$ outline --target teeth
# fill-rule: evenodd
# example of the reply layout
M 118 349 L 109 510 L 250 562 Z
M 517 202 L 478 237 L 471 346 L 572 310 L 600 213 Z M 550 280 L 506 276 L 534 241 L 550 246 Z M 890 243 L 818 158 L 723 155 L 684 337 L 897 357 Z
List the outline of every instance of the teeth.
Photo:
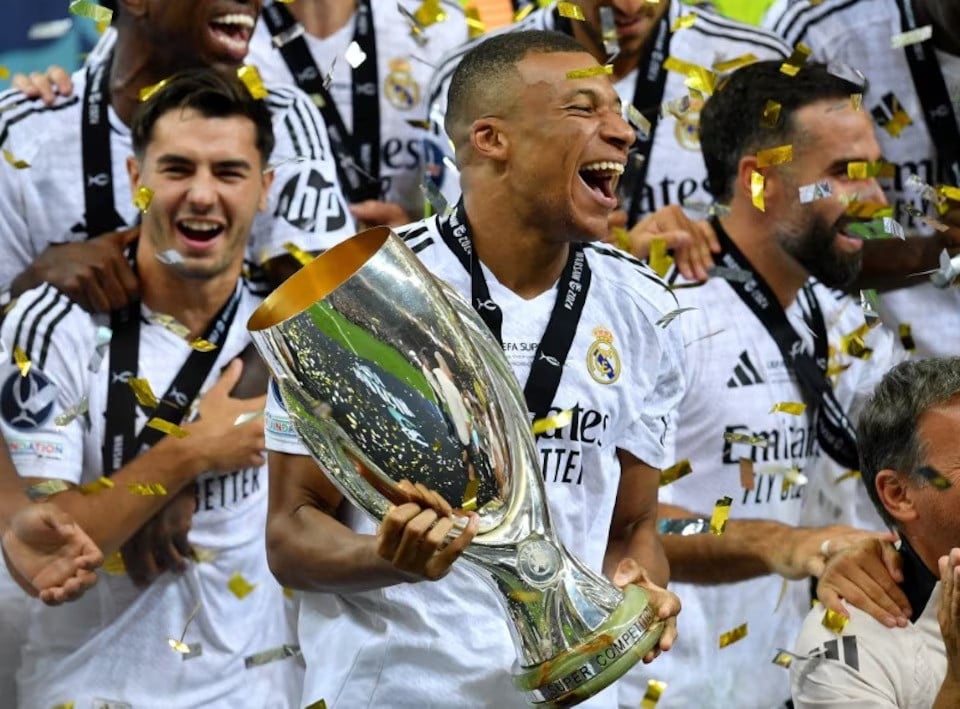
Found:
M 254 19 L 248 15 L 238 13 L 236 14 L 231 14 L 223 15 L 213 19 L 212 22 L 216 24 L 231 25 L 237 25 L 252 28 L 254 27 L 255 23 Z
M 186 228 L 195 231 L 207 231 L 211 232 L 219 229 L 220 225 L 213 223 L 203 221 L 183 220 L 179 223 Z
M 619 175 L 623 174 L 624 170 L 624 165 L 621 163 L 610 161 L 597 161 L 599 162 L 590 163 L 582 167 L 579 171 L 596 171 L 613 172 Z

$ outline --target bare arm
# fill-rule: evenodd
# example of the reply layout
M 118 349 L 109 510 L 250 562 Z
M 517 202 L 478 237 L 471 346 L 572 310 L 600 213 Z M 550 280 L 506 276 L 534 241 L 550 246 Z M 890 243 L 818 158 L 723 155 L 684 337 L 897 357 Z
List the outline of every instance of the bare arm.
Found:
M 823 572 L 825 560 L 821 550 L 823 542 L 830 541 L 834 551 L 870 537 L 886 538 L 890 535 L 870 533 L 839 525 L 819 528 L 792 527 L 774 521 L 729 519 L 722 535 L 706 534 L 688 535 L 661 535 L 674 580 L 702 584 L 730 583 L 775 573 L 790 579 L 818 576 Z M 660 505 L 660 518 L 686 518 L 704 516 L 676 506 Z
M 613 579 L 618 563 L 625 558 L 632 558 L 645 568 L 653 582 L 665 587 L 670 577 L 670 567 L 656 528 L 658 510 L 657 499 L 660 475 L 658 471 L 621 449 L 618 453 L 621 464 L 621 475 L 616 504 L 614 510 L 604 562 L 604 574 Z
M 336 513 L 344 503 L 343 497 L 311 458 L 270 451 L 268 461 L 270 475 L 269 492 L 270 502 L 266 534 L 268 561 L 274 575 L 285 587 L 318 592 L 351 593 L 385 587 L 401 583 L 442 577 L 472 538 L 476 530 L 476 520 L 451 543 L 441 546 L 453 524 L 449 517 L 410 503 L 394 507 L 379 528 L 377 536 L 358 534 L 337 519 Z

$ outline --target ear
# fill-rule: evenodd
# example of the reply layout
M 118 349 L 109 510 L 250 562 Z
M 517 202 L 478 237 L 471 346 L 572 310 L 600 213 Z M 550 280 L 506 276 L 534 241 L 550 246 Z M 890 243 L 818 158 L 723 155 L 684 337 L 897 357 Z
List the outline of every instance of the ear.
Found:
M 258 211 L 264 212 L 267 208 L 269 196 L 269 192 L 274 180 L 275 174 L 275 170 L 267 170 L 261 173 L 261 193 L 258 205 Z
M 142 185 L 140 184 L 141 172 L 141 167 L 138 158 L 135 156 L 130 156 L 125 160 L 132 192 L 131 196 L 135 196 L 138 188 Z
M 875 488 L 880 501 L 893 519 L 899 522 L 907 522 L 915 520 L 918 516 L 915 497 L 917 488 L 911 485 L 907 479 L 893 470 L 885 469 L 878 472 L 875 479 Z
M 481 156 L 493 160 L 502 162 L 506 160 L 509 148 L 509 139 L 504 129 L 504 124 L 501 119 L 493 117 L 486 117 L 474 121 L 470 129 L 470 141 L 474 151 Z
M 757 155 L 752 154 L 743 157 L 738 164 L 737 181 L 737 191 L 744 195 L 747 202 L 752 203 L 752 181 L 754 172 L 758 172 L 764 176 L 764 188 L 763 195 L 764 203 L 767 208 L 763 211 L 769 211 L 769 205 L 775 202 L 785 194 L 782 176 L 776 167 L 758 167 Z

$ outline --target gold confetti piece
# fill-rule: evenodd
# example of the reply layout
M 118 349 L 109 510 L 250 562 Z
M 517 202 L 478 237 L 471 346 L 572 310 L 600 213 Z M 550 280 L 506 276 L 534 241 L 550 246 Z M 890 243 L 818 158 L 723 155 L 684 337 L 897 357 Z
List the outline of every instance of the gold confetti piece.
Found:
M 138 95 L 139 102 L 143 103 L 147 101 L 158 91 L 169 83 L 169 79 L 164 79 L 154 84 L 141 88 Z
M 655 238 L 650 241 L 648 261 L 649 266 L 662 278 L 665 276 L 674 263 L 674 259 L 667 254 L 667 244 L 666 240 L 659 238 Z
M 960 202 L 960 188 L 947 185 L 942 185 L 936 188 L 938 193 L 943 199 Z
M 585 17 L 582 8 L 577 4 L 570 2 L 559 2 L 557 8 L 559 15 L 566 18 L 581 21 L 585 21 Z
M 790 57 L 780 67 L 781 72 L 789 76 L 795 76 L 807 61 L 813 50 L 802 43 L 798 43 L 795 47 Z
M 126 574 L 126 570 L 122 555 L 120 551 L 117 551 L 105 558 L 101 568 L 106 574 L 117 576 Z
M 128 381 L 128 385 L 133 391 L 135 397 L 140 405 L 149 408 L 155 408 L 160 404 L 152 389 L 148 380 L 144 378 L 131 377 Z
M 150 318 L 151 322 L 158 324 L 178 336 L 184 339 L 188 337 L 190 333 L 188 328 L 169 315 L 161 313 L 153 313 Z
M 252 97 L 256 100 L 260 100 L 268 96 L 268 92 L 264 85 L 260 74 L 257 68 L 252 65 L 244 65 L 237 70 L 237 75 L 244 84 Z
M 891 177 L 895 171 L 894 165 L 882 160 L 870 162 L 862 161 L 852 161 L 847 163 L 847 174 L 850 179 L 859 180 L 863 180 L 876 177 Z
M 917 469 L 917 474 L 924 478 L 939 490 L 946 490 L 952 486 L 949 480 L 942 475 L 941 473 L 931 466 L 925 465 Z
M 745 623 L 731 630 L 721 634 L 719 640 L 719 648 L 724 648 L 746 637 L 748 633 L 748 628 L 747 623 Z
M 850 334 L 842 337 L 839 347 L 841 352 L 850 356 L 866 360 L 872 355 L 873 350 L 867 347 L 863 338 L 869 332 L 870 328 L 868 324 L 863 324 Z
M 821 623 L 827 629 L 836 634 L 841 634 L 849 619 L 842 615 L 832 610 L 827 609 Z
M 320 699 L 320 700 L 304 708 L 306 709 L 327 709 L 326 703 L 324 699 Z M 532 5 L 528 5 L 527 8 L 532 8 Z
M 625 116 L 630 123 L 636 128 L 641 138 L 645 139 L 649 137 L 652 127 L 651 121 L 645 117 L 633 104 L 625 103 L 624 108 Z
M 862 110 L 863 100 L 863 93 L 854 93 L 850 95 L 850 105 L 853 110 L 857 111 Z
M 110 9 L 93 2 L 86 0 L 73 0 L 69 6 L 69 12 L 74 15 L 91 19 L 99 23 L 104 23 L 109 24 L 112 19 L 113 13 Z
M 712 68 L 715 72 L 722 73 L 730 72 L 759 61 L 758 57 L 751 53 L 750 53 L 728 60 L 714 63 Z
M 661 471 L 659 483 L 660 487 L 670 484 L 692 472 L 692 468 L 689 459 L 684 459 Z
M 192 349 L 202 352 L 209 352 L 217 349 L 216 345 L 202 338 L 198 337 L 190 341 L 189 344 Z
M 446 20 L 447 16 L 441 6 L 440 0 L 424 0 L 413 15 L 419 25 L 424 28 L 442 21 Z
M 845 215 L 863 219 L 874 219 L 892 215 L 893 208 L 886 204 L 868 201 L 864 202 L 855 199 L 846 204 Z
M 697 17 L 695 13 L 690 13 L 678 16 L 671 25 L 671 31 L 674 32 L 693 26 Z
M 196 563 L 211 563 L 217 558 L 218 554 L 215 550 L 195 546 L 192 547 L 190 556 Z
M 149 187 L 141 186 L 137 190 L 133 199 L 133 204 L 141 213 L 146 214 L 151 206 L 154 195 L 154 192 Z
M 932 38 L 933 30 L 932 25 L 927 25 L 908 31 L 895 34 L 891 37 L 891 49 L 898 49 L 911 45 L 924 42 Z
M 9 150 L 3 149 L 2 152 L 4 159 L 7 163 L 16 169 L 25 169 L 31 167 L 30 163 L 24 160 L 17 159 Z
M 757 154 L 757 167 L 760 168 L 788 163 L 793 160 L 793 152 L 792 145 L 785 145 L 759 151 Z
M 851 470 L 839 476 L 834 480 L 834 485 L 839 484 L 849 479 L 857 479 L 862 477 L 861 471 L 857 470 Z
M 772 100 L 768 100 L 763 109 L 760 121 L 761 128 L 774 129 L 779 125 L 782 107 L 780 103 Z
M 465 18 L 468 29 L 468 39 L 474 39 L 481 36 L 486 33 L 486 26 L 482 19 L 478 8 L 474 6 L 468 6 L 465 11 Z
M 113 481 L 105 477 L 100 477 L 99 479 L 82 485 L 78 488 L 79 492 L 85 495 L 96 494 L 115 487 Z
M 641 702 L 641 709 L 654 709 L 668 685 L 665 681 L 650 679 L 644 696 Z
M 724 440 L 733 443 L 741 443 L 756 447 L 765 448 L 770 444 L 766 436 L 741 433 L 732 431 L 726 431 L 723 435 Z
M 511 591 L 507 596 L 512 600 L 522 603 L 531 603 L 539 601 L 542 597 L 542 592 L 535 590 L 524 590 L 523 589 Z
M 183 654 L 187 654 L 191 652 L 191 650 L 189 646 L 183 642 L 172 638 L 168 638 L 168 643 L 171 648 L 177 652 Z
M 245 579 L 241 573 L 237 572 L 232 575 L 227 584 L 228 589 L 239 599 L 242 600 L 256 589 L 257 585 L 252 585 Z
M 808 480 L 806 476 L 802 474 L 800 468 L 796 466 L 782 469 L 783 478 L 781 488 L 783 495 L 793 486 L 802 486 L 807 484 Z
M 8 80 L 10 77 L 10 69 L 6 66 L 0 65 L 0 80 Z
M 788 652 L 783 650 L 779 650 L 773 659 L 772 663 L 788 669 L 791 665 L 794 657 Z
M 683 74 L 687 77 L 685 85 L 692 89 L 708 94 L 712 94 L 715 90 L 718 77 L 717 73 L 698 65 L 675 58 L 671 56 L 667 58 L 663 65 L 664 69 Z
M 611 234 L 614 239 L 614 242 L 619 249 L 629 252 L 631 249 L 631 243 L 629 237 L 629 233 L 624 227 L 613 227 L 611 230 Z
M 27 355 L 19 345 L 15 345 L 13 354 L 16 365 L 19 370 L 22 377 L 26 377 L 31 369 L 32 364 Z
M 434 214 L 445 215 L 449 212 L 449 206 L 445 196 L 431 177 L 425 176 L 420 188 Z
M 749 458 L 740 458 L 739 462 L 740 482 L 742 487 L 746 490 L 753 490 L 755 487 L 755 477 L 753 461 Z
M 88 397 L 84 396 L 79 403 L 65 410 L 54 419 L 54 424 L 61 427 L 68 425 L 74 420 L 88 412 L 89 408 L 89 402 Z
M 75 705 L 73 701 L 66 702 L 55 705 L 52 709 L 74 709 Z
M 294 591 L 291 589 L 284 587 L 283 587 L 282 591 L 285 598 L 290 599 L 290 600 L 294 599 Z
M 763 174 L 753 169 L 751 176 L 751 197 L 753 206 L 761 211 L 765 211 L 764 190 L 765 192 L 765 178 Z
M 32 500 L 43 498 L 71 489 L 69 484 L 62 480 L 51 479 L 29 486 L 26 491 L 27 496 Z
M 806 409 L 806 404 L 797 402 L 781 402 L 774 404 L 769 413 L 774 413 L 781 412 L 798 416 L 802 415 Z
M 285 659 L 293 657 L 301 656 L 300 645 L 294 645 L 284 644 L 284 645 L 253 654 L 244 658 L 244 663 L 245 669 L 249 669 Z
M 466 487 L 462 497 L 461 508 L 466 511 L 475 511 L 477 507 L 477 495 L 479 491 L 479 478 L 472 478 L 467 481 Z
M 567 72 L 566 79 L 571 80 L 587 78 L 602 75 L 612 75 L 613 71 L 613 65 L 603 65 L 601 66 L 591 67 Z
M 723 534 L 728 520 L 733 499 L 726 495 L 725 497 L 718 499 L 713 510 L 710 522 L 710 532 L 718 536 Z
M 901 343 L 905 350 L 912 353 L 916 351 L 916 345 L 913 337 L 912 336 L 911 325 L 908 323 L 901 323 L 898 327 L 899 336 Z
M 532 427 L 532 434 L 538 435 L 552 429 L 560 429 L 569 425 L 572 420 L 573 410 L 566 410 L 552 416 L 543 418 L 533 422 Z
M 302 265 L 306 265 L 311 262 L 314 258 L 311 254 L 302 249 L 292 242 L 287 242 L 283 245 L 289 254 L 293 256 L 295 260 Z
M 128 483 L 128 490 L 133 494 L 144 496 L 165 496 L 169 493 L 161 483 Z
M 181 439 L 189 435 L 188 431 L 181 427 L 168 421 L 155 417 L 147 421 L 146 426 Z
M 535 5 L 533 3 L 529 3 L 514 13 L 513 22 L 515 23 L 519 22 L 525 18 L 535 9 Z

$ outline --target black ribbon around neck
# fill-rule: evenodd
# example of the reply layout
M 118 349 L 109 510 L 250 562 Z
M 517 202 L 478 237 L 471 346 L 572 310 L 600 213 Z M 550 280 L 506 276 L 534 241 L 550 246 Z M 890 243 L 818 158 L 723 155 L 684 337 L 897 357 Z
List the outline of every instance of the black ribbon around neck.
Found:
M 835 461 L 850 471 L 860 468 L 855 429 L 835 395 L 826 374 L 828 357 L 828 336 L 822 312 L 811 285 L 805 283 L 803 291 L 810 310 L 807 322 L 814 335 L 814 354 L 808 353 L 802 339 L 790 323 L 774 292 L 725 232 L 717 219 L 712 219 L 712 225 L 717 234 L 721 249 L 718 261 L 721 265 L 750 272 L 752 278 L 744 284 L 730 279 L 727 283 L 755 315 L 776 343 L 787 366 L 793 369 L 808 405 L 814 410 L 816 435 L 821 448 Z
M 81 133 L 85 207 L 84 220 L 88 239 L 116 231 L 127 225 L 117 212 L 115 204 L 109 118 L 110 95 L 109 90 L 109 79 L 112 56 L 106 60 L 88 68 L 82 106 L 82 126 Z
M 319 109 L 326 123 L 332 149 L 336 156 L 338 175 L 347 197 L 351 203 L 381 198 L 380 161 L 380 104 L 376 41 L 370 0 L 358 0 L 355 16 L 354 40 L 365 55 L 365 59 L 356 67 L 352 68 L 352 99 L 353 131 L 349 131 L 325 83 L 325 74 L 317 64 L 309 48 L 302 28 L 285 6 L 277 1 L 263 6 L 262 15 L 298 87 L 307 94 L 319 97 Z
M 534 420 L 545 418 L 549 413 L 561 380 L 564 365 L 576 334 L 583 312 L 592 277 L 590 267 L 582 244 L 571 244 L 566 264 L 557 285 L 557 299 L 545 330 L 537 349 L 524 390 L 525 401 Z M 492 299 L 480 261 L 473 246 L 472 234 L 462 199 L 447 218 L 440 218 L 438 224 L 442 238 L 471 277 L 471 304 L 502 346 L 502 330 L 503 314 L 498 304 Z

